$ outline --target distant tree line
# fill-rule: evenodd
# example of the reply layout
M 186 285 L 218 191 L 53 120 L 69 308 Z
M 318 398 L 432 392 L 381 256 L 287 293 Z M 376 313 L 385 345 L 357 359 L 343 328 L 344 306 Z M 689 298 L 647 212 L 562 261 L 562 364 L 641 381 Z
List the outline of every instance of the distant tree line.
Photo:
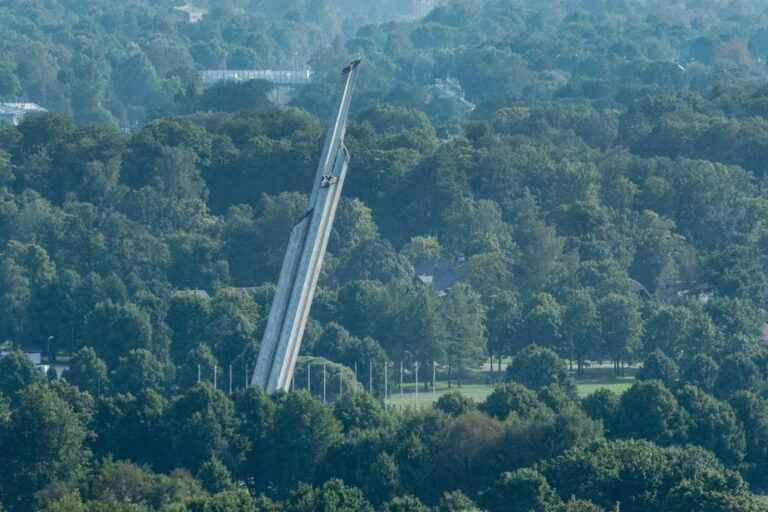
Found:
M 116 509 L 136 511 L 218 510 L 225 511 L 432 511 L 500 510 L 560 512 L 614 510 L 662 510 L 763 511 L 744 479 L 755 489 L 767 489 L 768 401 L 759 395 L 759 381 L 734 383 L 732 393 L 714 395 L 695 385 L 679 382 L 667 371 L 638 382 L 621 396 L 604 389 L 582 400 L 575 398 L 563 361 L 548 349 L 532 346 L 524 350 L 506 376 L 511 379 L 478 404 L 456 391 L 442 396 L 431 410 L 385 410 L 373 396 L 359 392 L 347 394 L 330 407 L 303 391 L 269 397 L 256 387 L 229 396 L 205 382 L 168 397 L 149 384 L 136 392 L 111 393 L 97 397 L 85 390 L 89 368 L 103 371 L 103 363 L 83 364 L 83 355 L 64 380 L 47 381 L 20 352 L 0 359 L 1 418 L 0 435 L 3 503 L 11 510 L 71 511 Z M 673 363 L 655 365 L 672 369 Z

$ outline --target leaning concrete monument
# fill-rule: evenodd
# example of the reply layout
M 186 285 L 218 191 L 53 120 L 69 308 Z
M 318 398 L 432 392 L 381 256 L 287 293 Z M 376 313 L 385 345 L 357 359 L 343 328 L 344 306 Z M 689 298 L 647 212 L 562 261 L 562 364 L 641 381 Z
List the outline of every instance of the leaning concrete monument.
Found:
M 349 162 L 349 154 L 344 143 L 351 97 L 360 62 L 358 58 L 344 68 L 345 85 L 341 100 L 331 120 L 330 128 L 327 133 L 317 173 L 312 190 L 307 211 L 296 223 L 292 230 L 253 376 L 251 384 L 260 386 L 268 393 L 289 390 L 297 358 L 339 201 Z

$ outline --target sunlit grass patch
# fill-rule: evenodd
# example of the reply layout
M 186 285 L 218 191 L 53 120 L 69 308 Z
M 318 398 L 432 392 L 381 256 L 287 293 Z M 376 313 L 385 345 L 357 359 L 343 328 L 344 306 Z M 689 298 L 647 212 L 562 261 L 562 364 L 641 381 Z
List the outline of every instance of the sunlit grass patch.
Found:
M 426 391 L 422 389 L 418 394 L 413 392 L 413 385 L 407 387 L 407 392 L 401 395 L 398 391 L 391 395 L 386 402 L 391 405 L 401 407 L 429 407 L 441 396 L 449 391 L 458 391 L 478 402 L 482 402 L 493 390 L 493 386 L 484 384 L 467 384 L 460 386 L 454 385 L 450 390 L 446 382 L 437 382 L 437 388 L 434 392 L 430 390 Z M 635 369 L 625 369 L 625 376 L 621 377 L 615 375 L 612 368 L 597 367 L 584 369 L 584 377 L 576 379 L 577 391 L 580 397 L 585 397 L 601 389 L 608 389 L 618 394 L 624 393 L 634 382 Z

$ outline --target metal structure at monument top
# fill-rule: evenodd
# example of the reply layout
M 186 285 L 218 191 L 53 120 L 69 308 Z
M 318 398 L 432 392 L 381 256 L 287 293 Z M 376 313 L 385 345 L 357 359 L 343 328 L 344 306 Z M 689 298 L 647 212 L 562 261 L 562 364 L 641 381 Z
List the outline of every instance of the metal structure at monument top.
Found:
M 260 386 L 268 393 L 289 390 L 296 362 L 339 201 L 349 162 L 349 154 L 344 143 L 351 97 L 360 62 L 358 58 L 342 70 L 345 81 L 343 93 L 338 107 L 335 111 L 325 141 L 309 201 L 308 210 L 296 223 L 292 229 L 278 283 L 251 383 Z

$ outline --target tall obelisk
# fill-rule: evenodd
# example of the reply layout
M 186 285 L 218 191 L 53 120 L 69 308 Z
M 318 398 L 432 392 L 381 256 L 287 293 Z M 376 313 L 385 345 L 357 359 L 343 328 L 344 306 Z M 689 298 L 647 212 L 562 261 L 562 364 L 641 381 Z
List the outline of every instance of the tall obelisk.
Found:
M 307 212 L 297 221 L 292 230 L 253 376 L 251 385 L 258 385 L 270 394 L 280 390 L 287 391 L 291 383 L 297 358 L 338 205 L 349 162 L 349 155 L 344 143 L 351 97 L 360 62 L 359 58 L 351 62 L 343 71 L 345 83 L 341 100 L 331 120 L 311 194 Z

